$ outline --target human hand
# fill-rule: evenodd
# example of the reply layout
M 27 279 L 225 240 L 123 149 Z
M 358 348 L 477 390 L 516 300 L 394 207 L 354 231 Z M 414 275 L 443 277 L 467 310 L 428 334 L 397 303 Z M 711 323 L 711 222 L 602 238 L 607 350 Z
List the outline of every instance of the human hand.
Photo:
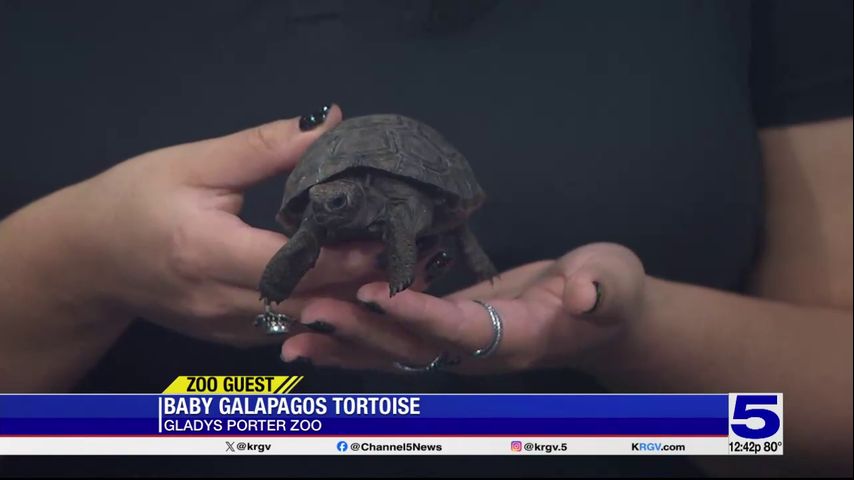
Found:
M 331 107 L 323 123 L 310 131 L 301 131 L 298 119 L 282 120 L 218 138 L 161 149 L 132 158 L 95 177 L 54 195 L 52 211 L 59 217 L 73 216 L 73 222 L 64 222 L 71 250 L 77 259 L 73 266 L 75 281 L 86 284 L 117 311 L 130 316 L 141 316 L 194 337 L 237 345 L 250 345 L 265 341 L 265 334 L 252 326 L 252 320 L 263 308 L 257 289 L 261 273 L 272 256 L 288 239 L 281 234 L 248 226 L 237 216 L 242 204 L 242 192 L 253 184 L 291 169 L 308 146 L 323 133 L 340 122 L 342 115 L 338 107 Z M 380 247 L 372 244 L 353 244 L 345 247 L 324 249 L 315 268 L 307 274 L 292 297 L 276 307 L 278 311 L 296 317 L 309 297 L 319 295 L 352 298 L 360 285 L 380 277 L 375 266 Z
M 384 314 L 373 313 L 352 304 L 329 299 L 308 302 L 302 314 L 305 320 L 321 319 L 335 327 L 332 335 L 296 335 L 283 343 L 283 359 L 308 358 L 315 364 L 357 369 L 401 370 L 393 368 L 395 362 L 416 366 L 427 366 L 443 351 L 449 359 L 461 358 L 459 365 L 449 367 L 461 373 L 490 373 L 559 366 L 581 368 L 599 351 L 631 326 L 632 320 L 640 317 L 645 306 L 645 276 L 643 266 L 635 254 L 622 246 L 602 243 L 583 246 L 556 260 L 531 263 L 503 273 L 493 284 L 485 282 L 441 299 L 413 291 L 405 291 L 392 298 L 388 298 L 386 282 L 368 283 L 357 292 L 358 300 L 376 305 Z M 502 319 L 502 339 L 495 353 L 486 358 L 472 358 L 472 352 L 489 346 L 495 335 L 489 315 L 474 299 L 484 300 L 496 308 Z

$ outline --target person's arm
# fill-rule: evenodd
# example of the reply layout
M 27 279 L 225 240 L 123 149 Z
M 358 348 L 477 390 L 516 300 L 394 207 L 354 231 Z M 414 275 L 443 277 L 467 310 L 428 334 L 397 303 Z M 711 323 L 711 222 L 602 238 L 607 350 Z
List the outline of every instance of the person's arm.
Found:
M 115 341 L 136 316 L 195 337 L 238 347 L 275 341 L 253 325 L 253 318 L 264 309 L 257 288 L 265 264 L 287 240 L 283 235 L 245 225 L 238 216 L 244 190 L 252 184 L 292 168 L 301 154 L 316 138 L 341 120 L 340 109 L 333 107 L 326 122 L 312 131 L 301 131 L 298 119 L 282 120 L 218 138 L 163 149 L 130 159 L 99 175 L 38 200 L 0 222 L 0 392 L 38 392 L 66 390 L 80 379 Z M 312 295 L 351 296 L 360 284 L 379 275 L 374 265 L 380 247 L 368 244 L 324 251 L 316 267 L 304 277 L 295 295 L 275 308 L 296 318 L 302 304 Z
M 852 124 L 850 119 L 768 130 L 761 133 L 765 161 L 767 218 L 766 241 L 755 274 L 755 298 L 653 279 L 647 282 L 648 303 L 643 316 L 629 323 L 632 333 L 621 348 L 611 352 L 612 358 L 593 368 L 605 381 L 619 389 L 640 388 L 649 391 L 783 392 L 787 459 L 850 473 L 852 463 Z
M 638 390 L 650 392 L 783 392 L 784 400 L 785 457 L 740 459 L 739 472 L 753 465 L 766 474 L 794 470 L 851 472 L 852 417 L 852 123 L 849 119 L 762 132 L 766 161 L 768 204 L 767 244 L 756 272 L 756 296 L 739 295 L 647 277 L 639 259 L 626 248 L 609 244 L 591 244 L 572 251 L 556 261 L 535 262 L 501 274 L 495 284 L 483 283 L 442 299 L 408 291 L 388 299 L 386 283 L 367 284 L 358 291 L 360 301 L 376 303 L 385 313 L 381 316 L 344 303 L 327 300 L 309 303 L 302 313 L 307 318 L 325 318 L 335 325 L 334 337 L 296 336 L 283 343 L 284 357 L 305 357 L 320 365 L 391 370 L 394 360 L 424 366 L 442 351 L 455 351 L 465 360 L 453 369 L 466 373 L 486 373 L 554 366 L 575 367 L 593 374 L 615 391 Z M 471 352 L 488 344 L 494 335 L 487 314 L 473 299 L 488 299 L 503 317 L 504 331 L 500 346 L 490 359 L 471 360 Z M 721 472 L 728 462 L 713 458 L 706 464 L 712 472 Z
M 69 211 L 63 204 L 77 205 L 83 190 L 77 185 L 55 193 L 15 213 L 0 223 L 0 350 L 0 392 L 41 392 L 66 390 L 82 376 L 118 337 L 130 323 L 126 313 L 117 313 L 93 286 L 87 266 L 81 264 L 80 236 L 74 222 L 80 222 L 86 213 Z

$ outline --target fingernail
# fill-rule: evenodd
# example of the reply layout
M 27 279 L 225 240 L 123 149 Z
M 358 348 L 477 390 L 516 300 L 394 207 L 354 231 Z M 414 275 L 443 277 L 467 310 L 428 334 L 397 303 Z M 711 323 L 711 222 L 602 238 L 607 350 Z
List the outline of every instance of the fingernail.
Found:
M 594 312 L 599 306 L 601 302 L 602 294 L 602 289 L 601 284 L 597 281 L 592 281 L 594 286 L 596 294 L 596 298 L 594 304 L 591 308 L 584 312 L 585 314 L 589 314 Z
M 297 367 L 309 367 L 313 365 L 313 364 L 310 358 L 302 356 L 299 356 L 290 361 L 288 361 L 283 358 L 283 360 L 286 364 Z
M 335 326 L 323 320 L 317 320 L 310 323 L 305 324 L 306 327 L 313 331 L 318 333 L 329 334 L 333 333 L 336 329 Z
M 453 257 L 446 251 L 442 250 L 432 257 L 427 263 L 425 267 L 425 282 L 430 283 L 442 275 L 447 272 L 448 268 L 453 261 Z
M 365 302 L 360 300 L 359 303 L 365 308 L 375 313 L 381 314 L 385 314 L 385 312 L 377 303 L 373 302 Z
M 318 111 L 301 116 L 299 122 L 299 127 L 301 131 L 308 131 L 314 129 L 325 121 L 331 108 L 329 105 L 325 105 L 318 110 Z

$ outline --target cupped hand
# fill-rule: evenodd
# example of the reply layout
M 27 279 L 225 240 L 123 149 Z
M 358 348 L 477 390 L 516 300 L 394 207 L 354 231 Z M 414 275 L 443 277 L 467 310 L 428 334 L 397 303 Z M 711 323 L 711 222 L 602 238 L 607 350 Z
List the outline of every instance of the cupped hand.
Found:
M 321 126 L 302 132 L 297 118 L 270 123 L 218 138 L 153 151 L 127 161 L 62 193 L 64 211 L 74 216 L 72 247 L 81 260 L 75 273 L 78 281 L 87 282 L 122 313 L 143 317 L 192 336 L 235 345 L 249 345 L 261 342 L 267 337 L 253 325 L 253 319 L 264 307 L 259 300 L 258 284 L 266 263 L 287 240 L 283 235 L 249 226 L 238 217 L 245 189 L 257 182 L 292 169 L 305 149 L 324 132 L 341 122 L 341 111 L 333 106 Z M 324 249 L 315 268 L 306 275 L 291 298 L 277 306 L 276 311 L 297 317 L 309 297 L 320 295 L 351 299 L 360 285 L 380 277 L 375 265 L 380 246 L 371 244 Z
M 389 299 L 385 282 L 366 283 L 357 293 L 359 299 L 384 313 L 373 312 L 353 304 L 330 299 L 309 301 L 302 313 L 305 321 L 319 320 L 331 326 L 327 335 L 301 334 L 288 339 L 283 343 L 282 356 L 286 361 L 301 357 L 310 359 L 314 364 L 359 369 L 400 370 L 396 363 L 417 367 L 428 365 L 441 354 L 452 362 L 446 368 L 463 373 L 493 373 L 548 367 L 581 367 L 630 327 L 633 319 L 641 316 L 644 305 L 645 274 L 641 262 L 633 252 L 620 245 L 601 243 L 580 247 L 558 259 L 532 263 L 504 272 L 493 283 L 485 282 L 443 298 L 439 298 L 414 291 L 406 291 Z M 502 318 L 502 337 L 497 349 L 487 357 L 474 358 L 473 353 L 490 345 L 496 335 L 488 311 L 474 300 L 481 300 L 493 306 Z

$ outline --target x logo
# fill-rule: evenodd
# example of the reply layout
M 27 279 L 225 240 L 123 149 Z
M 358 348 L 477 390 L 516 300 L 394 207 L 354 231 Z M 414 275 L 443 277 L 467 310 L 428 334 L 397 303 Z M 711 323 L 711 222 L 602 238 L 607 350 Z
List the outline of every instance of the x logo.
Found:
M 226 441 L 226 451 L 229 452 L 235 452 L 234 446 L 234 442 L 230 442 Z

